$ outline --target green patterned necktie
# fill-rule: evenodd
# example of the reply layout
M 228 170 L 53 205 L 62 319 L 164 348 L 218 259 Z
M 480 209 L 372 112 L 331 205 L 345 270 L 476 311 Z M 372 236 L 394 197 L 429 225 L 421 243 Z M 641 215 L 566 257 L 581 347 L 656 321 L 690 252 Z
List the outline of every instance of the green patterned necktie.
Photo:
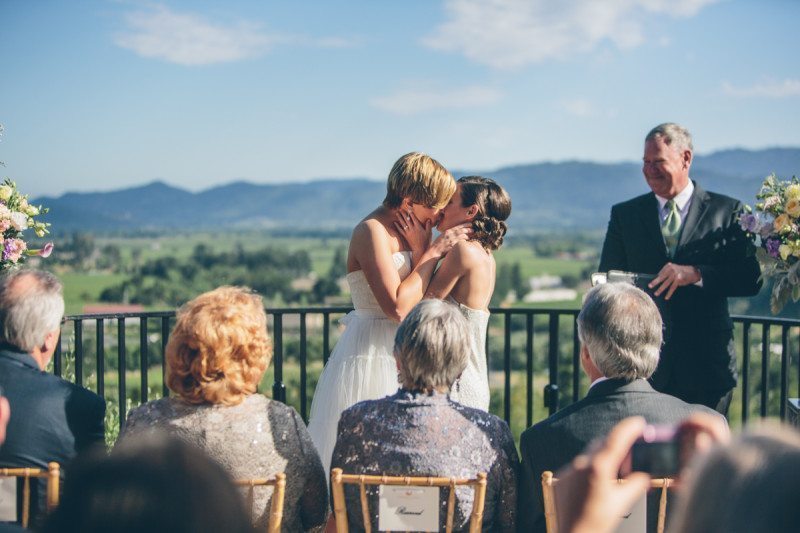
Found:
M 674 254 L 677 246 L 681 228 L 681 216 L 676 203 L 672 198 L 665 203 L 665 208 L 668 212 L 666 218 L 662 221 L 661 231 L 670 256 L 671 258 Z

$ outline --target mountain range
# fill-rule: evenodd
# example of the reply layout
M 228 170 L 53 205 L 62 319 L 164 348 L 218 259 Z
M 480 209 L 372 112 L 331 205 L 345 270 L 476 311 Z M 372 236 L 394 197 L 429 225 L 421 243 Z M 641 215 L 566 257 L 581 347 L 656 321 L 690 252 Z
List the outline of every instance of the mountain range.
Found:
M 157 181 L 141 186 L 106 192 L 70 192 L 57 197 L 39 197 L 32 202 L 51 208 L 44 220 L 51 222 L 55 231 L 129 232 L 134 231 L 239 229 L 322 230 L 337 231 L 352 228 L 357 221 L 379 204 L 385 193 L 385 182 L 366 179 L 329 179 L 289 184 L 258 184 L 246 182 L 233 182 L 198 192 L 192 192 Z M 613 204 L 649 191 L 641 173 L 641 164 L 632 162 L 604 163 L 565 161 L 511 166 L 489 171 L 455 171 L 454 176 L 477 174 L 493 178 L 506 188 L 511 196 L 513 207 L 509 225 L 512 232 L 548 229 L 602 229 L 606 225 L 610 208 Z M 691 174 L 705 189 L 722 193 L 752 204 L 764 177 L 773 172 L 786 179 L 800 172 L 800 148 L 772 148 L 760 150 L 731 149 L 694 157 Z

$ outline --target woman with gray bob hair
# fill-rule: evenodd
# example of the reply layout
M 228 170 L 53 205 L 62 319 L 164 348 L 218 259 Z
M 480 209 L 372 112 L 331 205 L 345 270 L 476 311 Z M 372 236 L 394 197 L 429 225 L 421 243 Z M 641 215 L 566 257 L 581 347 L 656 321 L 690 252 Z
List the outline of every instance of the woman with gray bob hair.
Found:
M 455 306 L 440 300 L 425 300 L 415 307 L 400 325 L 395 337 L 394 353 L 398 366 L 400 383 L 404 389 L 415 391 L 430 392 L 434 391 L 447 392 L 466 367 L 468 356 L 469 334 L 467 321 Z
M 410 311 L 396 332 L 394 350 L 401 388 L 394 394 L 377 400 L 363 401 L 344 411 L 338 423 L 338 436 L 332 458 L 332 468 L 340 468 L 347 474 L 473 478 L 479 473 L 487 473 L 487 488 L 484 510 L 483 531 L 515 531 L 517 474 L 519 462 L 513 438 L 507 423 L 490 413 L 458 403 L 450 397 L 451 386 L 466 367 L 471 347 L 467 321 L 455 305 L 437 299 L 421 301 Z M 460 488 L 455 491 L 456 504 L 453 531 L 467 530 L 473 502 L 472 489 Z M 358 486 L 346 486 L 345 498 L 350 531 L 364 531 Z M 378 530 L 378 490 L 367 488 L 373 530 Z M 440 530 L 444 530 L 449 490 L 439 492 Z
M 581 311 L 577 319 L 579 340 L 586 348 L 595 366 L 608 378 L 623 378 L 629 380 L 641 378 L 647 379 L 654 373 L 659 361 L 659 354 L 662 342 L 662 321 L 657 306 L 645 292 L 628 283 L 608 283 L 592 288 L 587 294 Z

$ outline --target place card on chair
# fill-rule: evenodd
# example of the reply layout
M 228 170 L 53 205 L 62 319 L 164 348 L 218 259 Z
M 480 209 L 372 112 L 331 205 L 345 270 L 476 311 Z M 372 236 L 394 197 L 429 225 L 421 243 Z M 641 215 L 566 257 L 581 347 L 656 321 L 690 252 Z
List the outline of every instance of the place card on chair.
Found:
M 624 515 L 622 521 L 615 531 L 615 533 L 645 533 L 647 530 L 647 521 L 646 517 L 647 513 L 646 500 L 646 495 L 643 496 L 637 500 L 627 514 Z
M 0 479 L 0 522 L 17 522 L 17 479 L 13 477 L 4 477 Z
M 439 531 L 439 487 L 434 487 L 379 485 L 379 503 L 378 507 L 379 519 L 378 529 L 382 531 L 411 531 L 434 532 Z

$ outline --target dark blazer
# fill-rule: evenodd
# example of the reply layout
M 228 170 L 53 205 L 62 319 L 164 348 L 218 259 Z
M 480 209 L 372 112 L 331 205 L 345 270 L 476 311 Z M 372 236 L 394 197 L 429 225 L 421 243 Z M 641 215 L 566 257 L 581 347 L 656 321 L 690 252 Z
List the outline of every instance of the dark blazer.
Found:
M 541 485 L 541 473 L 547 470 L 556 471 L 570 462 L 586 448 L 594 439 L 606 436 L 617 423 L 630 416 L 643 416 L 649 424 L 664 425 L 675 425 L 696 411 L 718 414 L 705 406 L 688 404 L 674 397 L 655 391 L 646 380 L 640 379 L 629 382 L 621 379 L 610 379 L 594 385 L 583 399 L 574 403 L 528 429 L 521 435 L 520 446 L 522 465 L 519 487 L 518 528 L 520 532 L 545 531 L 545 524 Z
M 651 381 L 657 389 L 667 393 L 677 388 L 684 390 L 729 390 L 735 386 L 737 375 L 732 338 L 732 323 L 728 311 L 727 298 L 733 296 L 750 296 L 758 293 L 760 269 L 753 252 L 753 246 L 739 226 L 737 219 L 742 207 L 740 202 L 727 196 L 705 191 L 696 182 L 691 203 L 685 218 L 673 263 L 698 267 L 702 277 L 702 287 L 693 286 L 680 287 L 669 301 L 658 301 L 666 329 L 660 364 Z M 658 201 L 652 192 L 613 206 L 599 266 L 599 271 L 620 270 L 656 275 L 669 260 L 665 244 L 661 234 Z
M 105 401 L 95 393 L 48 373 L 41 371 L 35 361 L 29 354 L 3 349 L 0 352 L 0 385 L 10 404 L 11 414 L 5 442 L 0 447 L 0 467 L 25 466 L 47 468 L 48 462 L 54 461 L 63 466 L 68 464 L 77 453 L 95 444 L 102 445 L 104 440 Z

